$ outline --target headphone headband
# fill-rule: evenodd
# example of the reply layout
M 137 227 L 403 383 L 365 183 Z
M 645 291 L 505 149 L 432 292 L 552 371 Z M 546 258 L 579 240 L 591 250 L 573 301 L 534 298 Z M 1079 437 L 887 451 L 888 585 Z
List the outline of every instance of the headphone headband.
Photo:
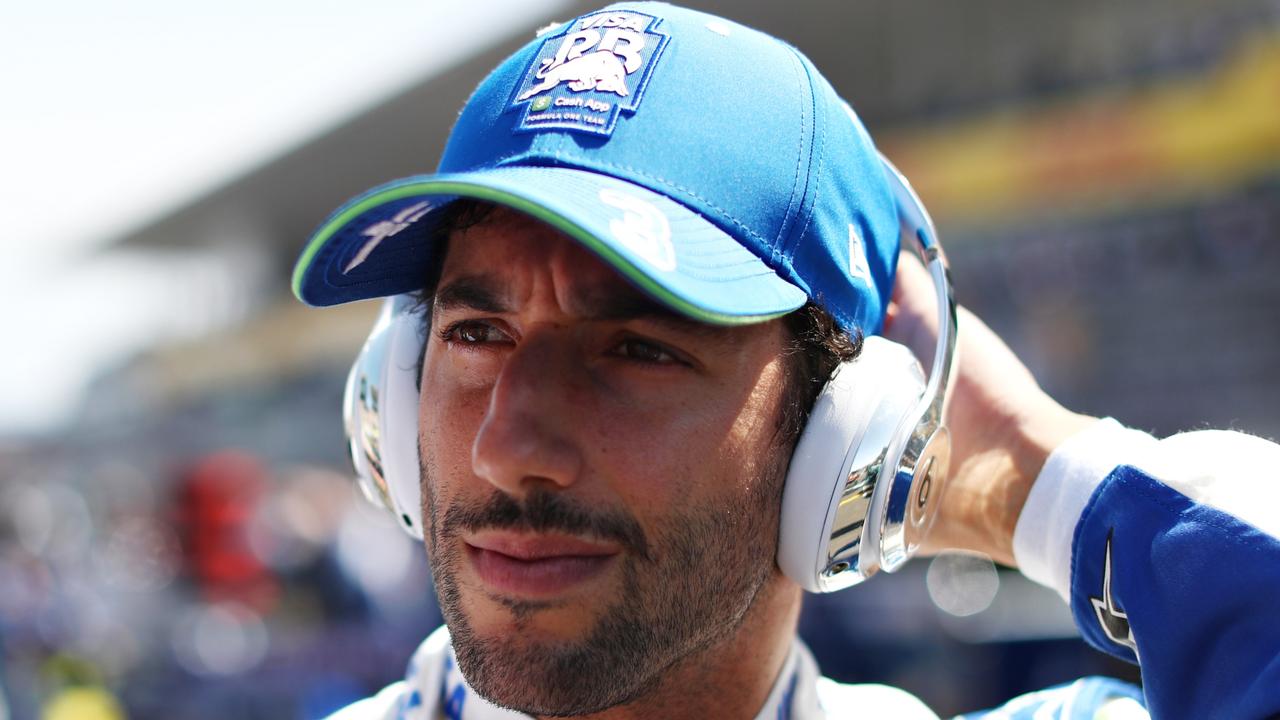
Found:
M 906 178 L 888 159 L 881 155 L 908 236 L 915 240 L 912 247 L 919 255 L 934 282 L 938 323 L 938 333 L 928 384 L 913 411 L 904 422 L 906 432 L 899 432 L 901 448 L 891 447 L 887 458 L 897 458 L 892 492 L 887 493 L 879 530 L 881 565 L 887 571 L 895 571 L 912 555 L 931 526 L 936 513 L 925 511 L 936 506 L 929 503 L 930 495 L 941 491 L 940 485 L 948 472 L 950 457 L 950 435 L 944 424 L 944 414 L 953 365 L 957 332 L 957 313 L 948 265 L 931 217 Z

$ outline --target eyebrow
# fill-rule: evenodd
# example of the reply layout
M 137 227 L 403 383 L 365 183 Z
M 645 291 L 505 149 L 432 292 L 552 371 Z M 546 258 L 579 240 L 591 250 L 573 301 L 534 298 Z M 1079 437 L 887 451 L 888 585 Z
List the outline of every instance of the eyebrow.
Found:
M 621 322 L 640 320 L 651 322 L 672 331 L 710 338 L 724 335 L 728 328 L 698 321 L 683 315 L 647 296 L 634 291 L 627 293 L 605 292 L 591 292 L 570 298 L 571 309 L 579 316 L 587 320 Z
M 434 307 L 440 310 L 451 310 L 466 309 L 492 313 L 503 313 L 509 311 L 509 307 L 496 285 L 488 276 L 469 275 L 460 277 L 445 284 L 436 291 L 433 302 Z
M 655 300 L 636 291 L 620 292 L 594 290 L 574 295 L 569 301 L 570 309 L 576 317 L 586 321 L 623 322 L 634 320 L 646 320 L 673 331 L 711 338 L 725 335 L 730 328 L 698 321 L 680 314 Z M 443 284 L 435 294 L 434 305 L 439 311 L 468 310 L 490 313 L 505 313 L 513 310 L 494 278 L 484 275 L 465 275 Z

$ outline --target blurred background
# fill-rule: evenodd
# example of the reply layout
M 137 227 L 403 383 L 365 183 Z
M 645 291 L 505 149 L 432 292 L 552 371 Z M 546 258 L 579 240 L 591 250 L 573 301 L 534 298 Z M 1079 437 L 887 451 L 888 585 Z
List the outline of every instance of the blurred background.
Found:
M 339 404 L 345 372 L 373 318 L 376 303 L 308 310 L 289 296 L 289 269 L 310 230 L 341 201 L 381 181 L 432 169 L 457 109 L 488 69 L 545 25 L 596 7 L 571 0 L 432 1 L 232 0 L 199 6 L 153 0 L 9 4 L 0 16 L 0 209 L 6 228 L 0 302 L 0 582 L 0 718 L 316 718 L 399 677 L 412 648 L 440 621 L 422 551 L 361 500 L 348 478 Z M 1065 404 L 1162 434 L 1208 426 L 1280 434 L 1280 0 L 1017 0 L 848 2 L 725 0 L 690 3 L 774 33 L 803 49 L 859 111 L 884 150 L 911 178 L 938 221 L 961 301 L 989 320 Z M 1057 596 L 979 558 L 947 556 L 808 605 L 801 629 L 831 677 L 904 686 L 944 714 L 994 705 L 1013 695 L 1094 672 L 1137 680 L 1135 671 L 1083 646 Z

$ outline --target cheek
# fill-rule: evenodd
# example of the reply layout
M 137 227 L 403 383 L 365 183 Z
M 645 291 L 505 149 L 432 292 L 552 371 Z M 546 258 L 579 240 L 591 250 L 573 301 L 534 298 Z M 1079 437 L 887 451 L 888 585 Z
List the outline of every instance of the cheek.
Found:
M 597 419 L 580 424 L 591 433 L 585 440 L 592 466 L 604 477 L 613 478 L 613 491 L 639 512 L 660 512 L 713 498 L 721 499 L 746 491 L 759 474 L 760 461 L 770 457 L 775 401 L 772 392 L 760 391 L 747 395 L 715 392 L 715 388 L 705 388 L 706 392 L 690 392 L 685 387 L 682 392 L 666 392 L 659 404 L 649 400 L 642 409 L 636 404 L 603 403 L 596 411 Z
M 424 473 L 423 480 L 438 497 L 453 495 L 456 491 L 457 479 L 469 475 L 472 444 L 483 419 L 487 407 L 489 394 L 486 388 L 445 381 L 429 350 L 424 367 L 419 403 L 419 440 Z

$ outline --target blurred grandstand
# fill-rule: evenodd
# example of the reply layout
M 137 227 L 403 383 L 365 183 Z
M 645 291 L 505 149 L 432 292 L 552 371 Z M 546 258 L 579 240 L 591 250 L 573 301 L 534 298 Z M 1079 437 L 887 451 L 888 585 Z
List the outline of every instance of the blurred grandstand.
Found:
M 532 35 L 532 27 L 395 96 L 122 238 L 102 253 L 148 258 L 159 273 L 187 267 L 220 268 L 215 279 L 189 288 L 183 302 L 212 319 L 202 334 L 151 347 L 99 375 L 72 424 L 57 433 L 0 440 L 0 684 L 0 717 L 165 718 L 312 718 L 398 677 L 412 648 L 439 620 L 422 551 L 361 503 L 349 482 L 338 406 L 344 374 L 376 311 L 374 302 L 320 311 L 303 308 L 287 294 L 290 265 L 311 229 L 340 201 L 381 181 L 432 169 L 456 110 L 486 70 Z M 803 49 L 857 108 L 886 152 L 912 179 L 936 217 L 951 259 L 959 297 L 1008 338 L 1048 388 L 1068 405 L 1163 434 L 1208 425 L 1280 436 L 1280 5 L 1272 0 L 1005 1 L 844 3 L 719 0 L 690 3 L 772 32 Z M 945 558 L 809 604 L 801 627 L 827 673 L 837 678 L 895 684 L 918 694 L 943 714 L 989 706 L 1013 694 L 1095 672 L 1136 679 L 1136 672 L 1084 647 L 1074 636 L 1067 611 L 1051 593 L 969 558 Z M 566 18 L 594 6 L 576 2 L 558 14 Z

